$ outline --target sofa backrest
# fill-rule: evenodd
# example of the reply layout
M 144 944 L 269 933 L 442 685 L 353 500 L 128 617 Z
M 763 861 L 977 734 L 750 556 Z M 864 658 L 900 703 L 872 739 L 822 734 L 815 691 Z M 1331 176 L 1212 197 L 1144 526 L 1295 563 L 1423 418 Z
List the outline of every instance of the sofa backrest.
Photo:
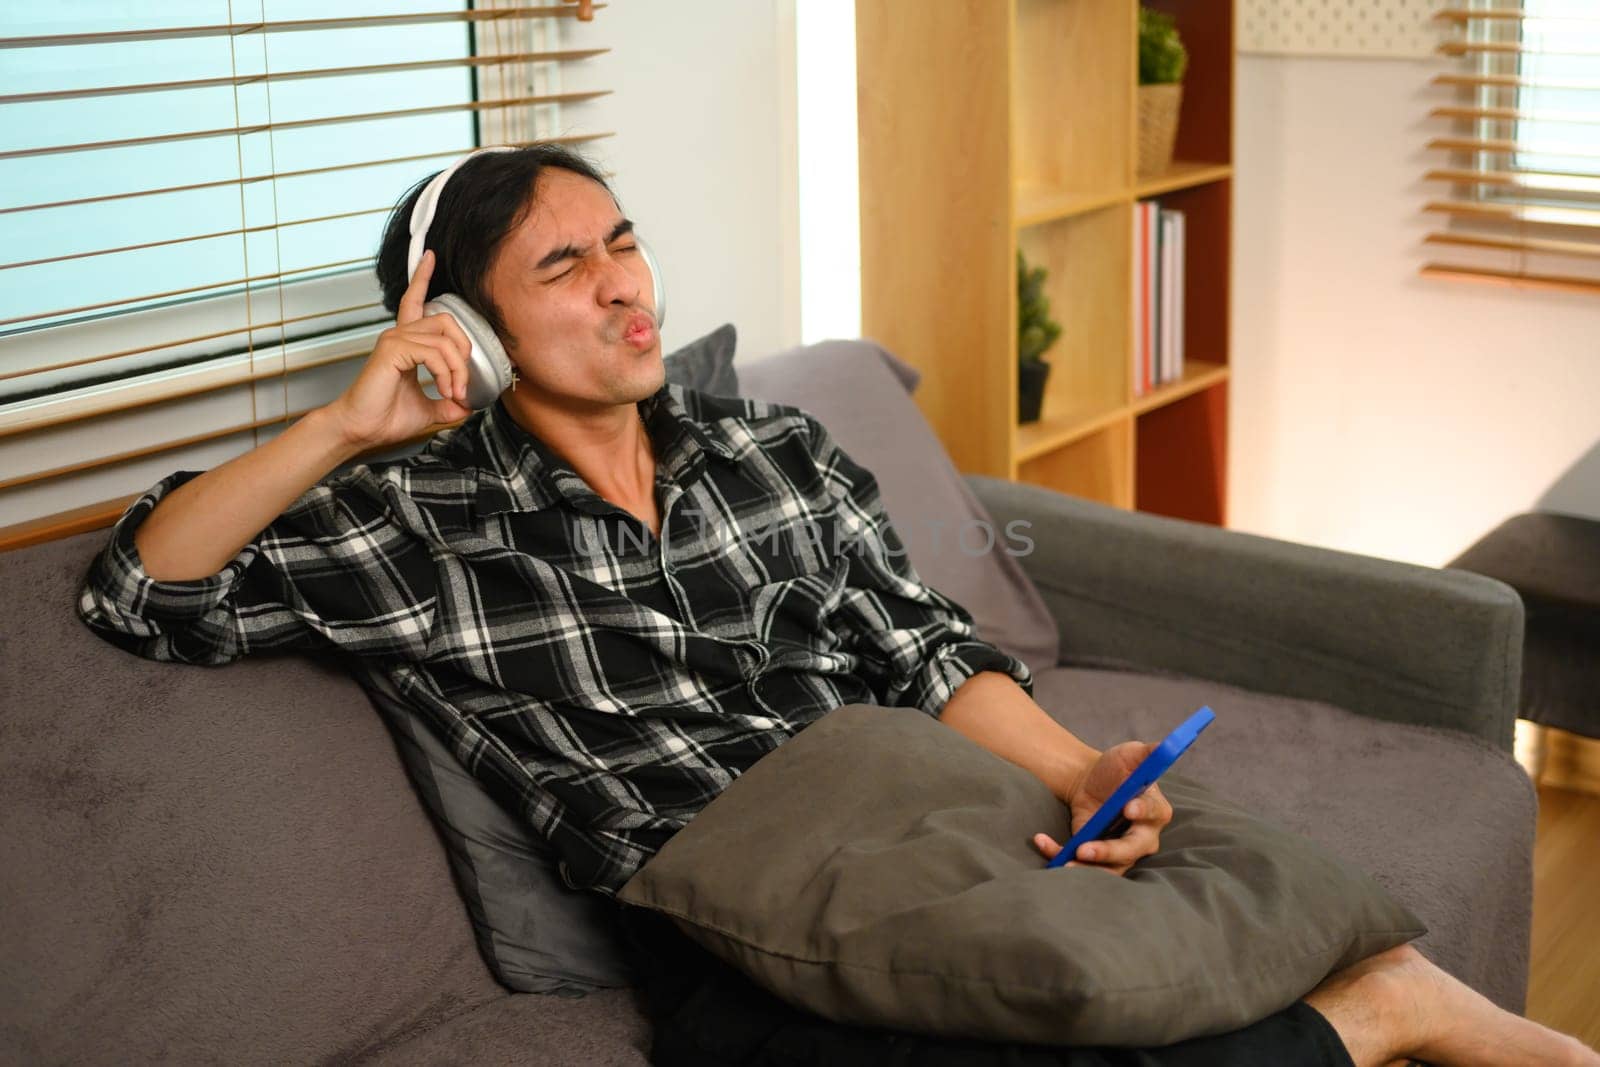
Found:
M 229 1047 L 260 1063 L 309 1062 L 382 1045 L 429 1021 L 503 996 L 480 959 L 437 836 L 405 778 L 392 741 L 359 687 L 330 665 L 302 656 L 261 658 L 218 669 L 145 662 L 98 639 L 75 616 L 75 600 L 89 562 L 108 535 L 103 531 L 0 555 L 0 603 L 7 605 L 0 646 L 0 969 L 0 1062 L 197 1062 Z

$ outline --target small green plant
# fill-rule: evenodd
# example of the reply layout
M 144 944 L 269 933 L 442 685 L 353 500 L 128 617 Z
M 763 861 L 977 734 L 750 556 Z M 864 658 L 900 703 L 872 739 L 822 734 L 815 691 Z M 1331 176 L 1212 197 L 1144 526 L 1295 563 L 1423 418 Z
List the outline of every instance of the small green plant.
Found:
M 1048 275 L 1045 268 L 1039 267 L 1030 270 L 1020 250 L 1017 255 L 1017 286 L 1019 309 L 1018 355 L 1021 361 L 1038 361 L 1055 342 L 1061 331 L 1060 326 L 1049 318 L 1049 301 L 1043 292 L 1043 285 Z
M 1177 31 L 1175 20 L 1172 16 L 1141 7 L 1139 14 L 1139 85 L 1176 83 L 1182 80 L 1188 61 L 1188 56 Z

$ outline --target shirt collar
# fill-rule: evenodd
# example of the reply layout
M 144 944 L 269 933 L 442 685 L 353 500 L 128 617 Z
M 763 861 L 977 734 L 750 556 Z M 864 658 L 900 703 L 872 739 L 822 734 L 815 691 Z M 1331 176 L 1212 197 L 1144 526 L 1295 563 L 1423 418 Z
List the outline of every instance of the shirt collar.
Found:
M 575 508 L 597 514 L 612 509 L 570 465 L 542 441 L 517 423 L 498 399 L 484 412 L 478 434 L 485 454 L 477 472 L 476 509 L 480 516 L 509 511 L 533 511 L 564 501 Z M 654 394 L 638 403 L 657 461 L 656 480 L 690 485 L 704 469 L 707 454 L 729 463 L 737 463 L 737 455 L 729 445 L 711 434 L 686 411 L 682 387 L 667 382 Z

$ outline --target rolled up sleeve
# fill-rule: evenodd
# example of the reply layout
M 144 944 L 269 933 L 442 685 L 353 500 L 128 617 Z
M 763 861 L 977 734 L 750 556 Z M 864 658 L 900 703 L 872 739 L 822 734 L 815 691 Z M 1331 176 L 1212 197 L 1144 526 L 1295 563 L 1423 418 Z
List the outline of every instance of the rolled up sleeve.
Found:
M 164 479 L 134 503 L 116 524 L 109 542 L 92 564 L 78 602 L 79 618 L 108 641 L 146 658 L 218 666 L 259 650 L 339 648 L 358 653 L 420 655 L 425 647 L 435 609 L 437 581 L 429 548 L 390 520 L 380 495 L 365 490 L 360 471 L 340 482 L 315 485 L 214 575 L 183 581 L 156 580 L 146 573 L 134 540 L 135 531 L 163 497 L 198 474 L 183 471 Z
M 146 573 L 133 537 L 137 529 L 162 498 L 199 474 L 188 470 L 168 476 L 134 502 L 114 526 L 110 541 L 92 563 L 78 603 L 79 618 L 109 641 L 148 658 L 211 664 L 227 663 L 244 653 L 235 626 L 221 624 L 224 606 L 233 598 L 240 582 L 258 555 L 258 546 L 252 542 L 216 574 L 197 579 L 178 581 L 155 580 Z

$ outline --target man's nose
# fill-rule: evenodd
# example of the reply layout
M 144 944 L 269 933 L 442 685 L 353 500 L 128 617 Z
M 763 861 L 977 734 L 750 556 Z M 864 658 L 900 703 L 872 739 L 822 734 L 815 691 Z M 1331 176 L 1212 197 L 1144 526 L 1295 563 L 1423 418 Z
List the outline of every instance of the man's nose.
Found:
M 613 303 L 632 304 L 637 301 L 642 284 L 630 269 L 625 257 L 606 252 L 599 261 L 601 277 L 599 295 L 601 302 L 608 305 Z

